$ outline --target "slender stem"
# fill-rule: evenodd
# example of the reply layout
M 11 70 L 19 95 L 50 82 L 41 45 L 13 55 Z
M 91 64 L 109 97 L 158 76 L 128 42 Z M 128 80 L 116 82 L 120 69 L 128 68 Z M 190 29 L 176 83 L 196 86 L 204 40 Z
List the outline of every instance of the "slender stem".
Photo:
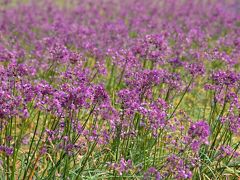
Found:
M 87 161 L 95 148 L 97 144 L 97 139 L 92 146 L 90 150 L 87 154 L 82 163 L 80 170 L 79 169 L 78 174 L 76 178 L 77 179 L 78 179 L 81 173 L 84 169 L 86 165 Z
M 174 115 L 176 111 L 181 103 L 189 88 L 193 81 L 193 78 L 195 77 L 192 77 L 189 83 L 185 89 L 185 90 L 181 98 L 178 103 L 169 117 L 168 120 L 172 118 Z
M 32 148 L 34 142 L 38 127 L 40 118 L 41 111 L 39 111 L 38 114 L 36 125 L 35 127 L 33 136 L 31 142 L 28 153 L 26 162 L 27 168 L 25 170 L 24 174 L 23 179 L 25 179 L 27 175 L 28 169 L 30 165 L 30 164 L 29 160 Z

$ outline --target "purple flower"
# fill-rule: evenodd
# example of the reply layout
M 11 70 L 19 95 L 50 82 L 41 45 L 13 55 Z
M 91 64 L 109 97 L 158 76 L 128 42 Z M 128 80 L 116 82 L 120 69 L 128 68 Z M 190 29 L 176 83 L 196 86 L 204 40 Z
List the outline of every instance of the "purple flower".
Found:
M 153 177 L 156 179 L 154 180 L 161 180 L 162 178 L 162 176 L 161 176 L 159 171 L 155 168 L 154 167 L 150 167 L 147 171 L 147 172 L 144 173 L 144 180 L 152 179 L 150 178 Z
M 188 133 L 189 138 L 188 140 L 192 149 L 192 150 L 197 151 L 201 145 L 202 143 L 208 144 L 208 138 L 210 134 L 210 128 L 208 124 L 204 121 L 198 121 L 196 122 L 191 124 L 189 128 Z
M 66 47 L 62 44 L 61 43 L 57 43 L 53 45 L 49 50 L 50 56 L 51 54 L 51 59 L 55 61 L 65 62 L 67 59 L 68 55 L 68 51 Z
M 13 148 L 6 146 L 0 146 L 0 151 L 4 152 L 7 156 L 11 156 L 13 154 L 14 150 Z
M 110 168 L 111 168 L 118 172 L 120 176 L 121 175 L 124 173 L 127 173 L 128 172 L 133 168 L 132 165 L 132 161 L 130 160 L 126 160 L 123 158 L 121 158 L 119 162 L 120 163 L 114 163 L 110 164 Z
M 203 75 L 205 72 L 205 68 L 203 64 L 201 63 L 185 63 L 185 68 L 189 71 L 191 75 L 195 76 L 199 75 Z
M 179 67 L 183 65 L 183 62 L 179 59 L 181 58 L 172 58 L 174 59 L 170 59 L 168 62 L 175 68 Z
M 240 130 L 240 118 L 238 112 L 240 105 L 238 101 L 238 99 L 236 99 L 231 103 L 228 114 L 220 118 L 221 122 L 221 123 L 225 124 L 229 129 L 231 132 L 237 135 L 239 134 Z
M 238 73 L 236 73 L 232 71 L 217 71 L 213 73 L 212 76 L 213 83 L 216 85 L 220 85 L 233 86 L 237 84 L 240 80 L 240 74 Z
M 46 147 L 42 147 L 40 150 L 40 154 L 43 155 L 47 153 L 47 148 Z
M 191 124 L 189 129 L 188 131 L 188 135 L 192 137 L 193 139 L 195 138 L 199 138 L 201 140 L 205 141 L 208 137 L 210 134 L 210 129 L 208 123 L 207 123 L 204 121 L 198 121 L 196 122 Z
M 231 146 L 227 145 L 225 146 L 221 146 L 219 150 L 219 158 L 231 157 L 232 155 L 235 159 L 236 158 L 240 156 L 240 153 L 233 149 Z
M 109 101 L 109 97 L 103 86 L 104 85 L 97 85 L 99 86 L 95 86 L 94 90 L 94 94 L 93 101 L 96 103 L 101 103 L 99 104 L 104 103 L 105 103 Z
M 174 154 L 171 155 L 170 154 L 165 165 L 166 166 L 168 171 L 167 174 L 167 175 L 171 175 L 171 174 L 177 179 L 190 179 L 192 177 L 192 173 L 189 166 L 185 163 L 183 159 Z

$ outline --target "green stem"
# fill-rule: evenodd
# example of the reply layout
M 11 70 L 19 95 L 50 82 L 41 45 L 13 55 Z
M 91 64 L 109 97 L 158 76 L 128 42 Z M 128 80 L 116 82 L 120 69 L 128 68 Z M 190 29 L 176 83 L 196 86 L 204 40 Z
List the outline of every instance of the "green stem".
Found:
M 168 120 L 172 118 L 174 115 L 176 111 L 181 103 L 189 88 L 193 81 L 193 77 L 192 77 L 189 83 L 185 89 L 185 90 L 181 98 L 178 103 L 169 117 Z
M 37 122 L 35 123 L 37 123 L 35 127 L 33 136 L 31 142 L 28 153 L 26 162 L 27 168 L 25 169 L 23 179 L 25 179 L 27 175 L 28 169 L 30 165 L 29 159 L 30 157 L 31 152 L 35 138 L 37 131 L 39 123 L 41 111 L 38 112 Z

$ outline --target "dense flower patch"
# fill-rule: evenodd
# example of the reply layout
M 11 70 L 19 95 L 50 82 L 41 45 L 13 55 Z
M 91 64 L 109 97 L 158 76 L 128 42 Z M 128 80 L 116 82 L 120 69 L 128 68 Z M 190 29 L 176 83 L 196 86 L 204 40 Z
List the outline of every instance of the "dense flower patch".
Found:
M 14 1 L 0 1 L 0 153 L 0 179 L 119 179 L 236 179 L 240 177 L 240 158 L 239 154 L 240 140 L 240 2 L 236 0 L 221 1 L 209 0 L 114 0 L 70 0 Z

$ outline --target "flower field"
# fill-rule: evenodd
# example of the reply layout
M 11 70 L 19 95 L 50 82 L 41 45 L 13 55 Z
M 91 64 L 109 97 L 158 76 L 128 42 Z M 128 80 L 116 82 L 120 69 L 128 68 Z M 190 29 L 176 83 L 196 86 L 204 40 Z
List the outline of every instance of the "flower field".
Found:
M 101 179 L 180 180 L 184 179 L 203 180 L 240 180 L 240 0 L 234 0 L 29 0 L 0 0 L 0 180 L 96 180 Z

